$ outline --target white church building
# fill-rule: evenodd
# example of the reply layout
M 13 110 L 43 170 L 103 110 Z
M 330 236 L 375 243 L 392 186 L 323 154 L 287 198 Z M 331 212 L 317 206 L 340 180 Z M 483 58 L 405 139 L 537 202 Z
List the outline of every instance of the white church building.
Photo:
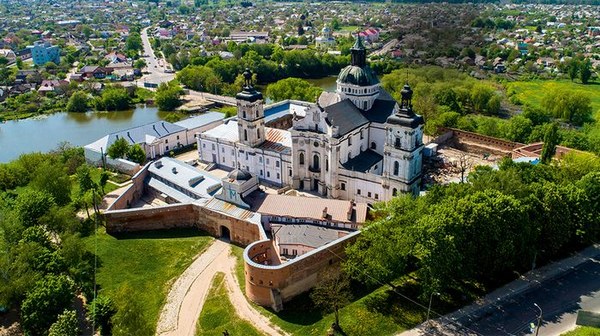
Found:
M 292 127 L 287 130 L 265 127 L 265 117 L 262 94 L 254 89 L 251 82 L 251 73 L 246 70 L 244 90 L 236 96 L 238 112 L 237 117 L 197 136 L 199 156 L 202 161 L 215 164 L 229 169 L 243 169 L 257 175 L 261 181 L 280 186 L 290 186 L 294 189 L 312 191 L 326 197 L 369 203 L 388 200 L 398 193 L 418 193 L 421 179 L 424 119 L 412 110 L 412 91 L 408 85 L 403 86 L 401 103 L 396 102 L 381 86 L 375 74 L 366 63 L 366 50 L 358 36 L 351 50 L 351 65 L 342 69 L 338 77 L 336 92 L 323 92 L 315 104 L 307 103 L 289 108 L 293 116 Z

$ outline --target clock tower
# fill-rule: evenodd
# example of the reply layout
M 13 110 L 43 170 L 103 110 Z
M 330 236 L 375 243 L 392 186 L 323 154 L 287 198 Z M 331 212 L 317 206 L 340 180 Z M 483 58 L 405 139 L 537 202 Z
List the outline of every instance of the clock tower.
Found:
M 263 99 L 262 93 L 256 90 L 252 84 L 252 74 L 247 67 L 243 74 L 244 78 L 244 83 L 243 90 L 236 95 L 237 109 L 239 142 L 250 147 L 256 147 L 262 144 L 265 139 L 265 133 Z

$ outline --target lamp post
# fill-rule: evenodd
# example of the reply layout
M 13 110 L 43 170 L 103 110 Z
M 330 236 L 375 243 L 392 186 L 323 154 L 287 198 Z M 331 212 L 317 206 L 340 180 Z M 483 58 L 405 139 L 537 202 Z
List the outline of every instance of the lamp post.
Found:
M 537 324 L 535 336 L 538 336 L 539 330 L 541 325 L 543 312 L 540 306 L 536 303 L 534 303 L 534 306 L 540 311 L 537 320 Z
M 429 322 L 430 310 L 431 310 L 432 300 L 434 294 L 436 295 L 440 295 L 440 293 L 438 292 L 433 292 L 430 294 L 430 298 L 427 313 L 426 322 Z

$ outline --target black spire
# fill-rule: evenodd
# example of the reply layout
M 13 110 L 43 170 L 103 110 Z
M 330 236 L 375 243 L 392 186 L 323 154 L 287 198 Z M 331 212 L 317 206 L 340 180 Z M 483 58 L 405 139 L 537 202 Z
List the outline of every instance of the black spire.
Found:
M 364 67 L 366 64 L 366 50 L 362 42 L 362 40 L 360 36 L 360 33 L 357 33 L 356 41 L 355 42 L 351 49 L 351 63 L 353 66 Z
M 401 91 L 401 104 L 400 109 L 403 110 L 407 111 L 412 112 L 412 96 L 413 92 L 411 88 L 408 83 L 406 83 Z
M 246 68 L 242 75 L 243 75 L 244 79 L 244 85 L 243 83 L 242 91 L 237 94 L 236 97 L 238 99 L 244 100 L 252 102 L 263 99 L 262 93 L 258 91 L 253 87 L 252 82 L 252 73 L 249 68 Z

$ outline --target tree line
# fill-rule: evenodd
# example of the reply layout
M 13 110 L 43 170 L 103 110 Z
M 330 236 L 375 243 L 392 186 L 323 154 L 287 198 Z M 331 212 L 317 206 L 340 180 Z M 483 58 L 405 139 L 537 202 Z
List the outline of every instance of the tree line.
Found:
M 482 166 L 478 167 L 468 176 L 468 183 L 434 186 L 424 197 L 414 198 L 408 196 L 398 197 L 378 207 L 377 218 L 363 232 L 357 242 L 347 249 L 348 259 L 343 268 L 355 279 L 368 285 L 392 284 L 398 277 L 411 273 L 419 281 L 422 297 L 428 297 L 431 293 L 440 291 L 449 296 L 460 295 L 478 296 L 515 278 L 515 274 L 520 274 L 553 260 L 563 257 L 600 239 L 600 159 L 592 154 L 570 154 L 562 160 L 546 164 L 515 163 L 509 159 L 502 160 L 498 170 Z

